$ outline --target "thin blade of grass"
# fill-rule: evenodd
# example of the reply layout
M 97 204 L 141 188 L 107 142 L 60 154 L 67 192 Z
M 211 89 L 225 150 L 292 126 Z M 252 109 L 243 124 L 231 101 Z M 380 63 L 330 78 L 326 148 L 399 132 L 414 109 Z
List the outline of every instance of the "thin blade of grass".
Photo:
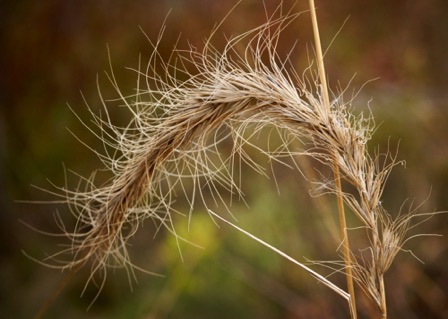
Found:
M 291 262 L 295 264 L 303 269 L 320 282 L 325 285 L 332 290 L 345 299 L 350 303 L 350 295 L 345 291 L 334 284 L 323 276 L 313 270 L 305 265 L 299 262 L 285 253 L 269 244 L 252 234 L 246 231 L 225 219 L 212 211 L 208 209 L 209 214 L 217 218 L 231 226 L 244 234 L 249 237 L 253 239 Z

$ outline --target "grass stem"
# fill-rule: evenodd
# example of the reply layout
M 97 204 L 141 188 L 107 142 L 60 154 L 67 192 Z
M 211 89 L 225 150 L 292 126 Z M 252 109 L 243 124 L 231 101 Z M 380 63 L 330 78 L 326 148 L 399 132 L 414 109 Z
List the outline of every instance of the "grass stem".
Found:
M 385 296 L 386 296 L 385 290 L 384 279 L 384 275 L 382 274 L 378 276 L 381 300 L 380 299 L 381 318 L 382 319 L 387 319 L 387 313 L 386 300 Z
M 343 200 L 340 192 L 336 195 L 337 199 L 337 202 L 339 218 L 340 229 L 342 245 L 343 254 L 345 265 L 345 270 L 347 286 L 347 289 L 350 295 L 350 310 L 352 318 L 355 319 L 357 318 L 356 306 L 356 302 L 354 288 L 350 252 L 349 242 L 348 238 Z M 334 165 L 334 169 L 335 187 L 338 191 L 341 191 L 341 186 L 339 168 L 337 165 Z
M 339 217 L 341 238 L 342 244 L 343 256 L 345 264 L 346 273 L 347 289 L 350 296 L 349 306 L 352 319 L 356 319 L 357 317 L 355 296 L 351 264 L 350 250 L 346 224 L 345 214 L 341 189 L 340 174 L 338 164 L 334 163 L 333 167 Z M 314 0 L 309 0 L 310 9 L 317 56 L 318 68 L 323 98 L 323 104 L 325 108 L 322 113 L 327 115 L 330 111 L 330 103 L 326 77 L 324 65 L 320 38 L 315 7 Z

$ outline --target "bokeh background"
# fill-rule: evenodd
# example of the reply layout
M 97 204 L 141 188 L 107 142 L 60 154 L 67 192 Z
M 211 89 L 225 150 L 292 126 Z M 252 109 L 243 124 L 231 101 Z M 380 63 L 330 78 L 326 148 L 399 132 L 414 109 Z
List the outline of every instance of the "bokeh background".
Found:
M 48 232 L 57 231 L 53 213 L 57 208 L 63 217 L 69 214 L 63 206 L 20 202 L 52 200 L 51 196 L 32 187 L 49 187 L 47 179 L 58 185 L 64 184 L 64 166 L 85 176 L 101 167 L 96 157 L 69 133 L 68 128 L 89 145 L 99 147 L 98 141 L 81 125 L 66 103 L 86 122 L 90 117 L 80 91 L 94 110 L 100 106 L 97 88 L 97 76 L 104 96 L 116 97 L 104 74 L 109 68 L 108 46 L 114 71 L 124 92 L 132 93 L 136 75 L 124 67 L 136 68 L 140 53 L 144 62 L 152 50 L 145 36 L 155 39 L 169 11 L 161 53 L 167 56 L 181 33 L 180 47 L 189 43 L 200 48 L 213 27 L 234 5 L 234 1 L 179 0 L 99 1 L 21 1 L 1 1 L 0 8 L 0 219 L 0 310 L 2 318 L 30 318 L 49 297 L 63 277 L 60 271 L 44 267 L 24 255 L 23 251 L 39 260 L 56 251 L 61 239 L 38 234 L 23 223 Z M 419 1 L 318 1 L 317 5 L 322 39 L 325 48 L 335 39 L 326 56 L 326 67 L 333 90 L 349 85 L 355 91 L 364 87 L 352 105 L 363 110 L 369 105 L 379 126 L 370 145 L 399 150 L 398 157 L 406 160 L 406 167 L 398 167 L 391 176 L 383 201 L 385 207 L 395 215 L 404 201 L 422 203 L 421 212 L 448 209 L 448 19 L 448 2 L 441 0 Z M 46 312 L 45 318 L 348 318 L 347 307 L 340 298 L 293 265 L 228 227 L 217 228 L 206 214 L 197 209 L 189 233 L 181 220 L 178 229 L 189 239 L 205 248 L 181 244 L 182 260 L 173 237 L 160 233 L 156 238 L 149 222 L 136 237 L 131 250 L 137 265 L 166 277 L 157 277 L 137 272 L 131 288 L 125 271 L 110 272 L 104 289 L 91 308 L 86 311 L 98 290 L 90 285 L 81 297 L 89 272 L 81 272 L 71 280 Z M 335 259 L 337 246 L 326 225 L 335 223 L 332 198 L 312 199 L 308 193 L 310 187 L 297 172 L 278 169 L 279 195 L 273 183 L 250 172 L 245 173 L 245 190 L 250 208 L 236 203 L 233 208 L 241 226 L 298 259 Z M 446 236 L 417 238 L 405 244 L 422 262 L 405 252 L 399 255 L 386 277 L 390 318 L 448 318 L 448 222 L 445 215 L 437 215 L 410 233 L 439 234 Z M 249 30 L 265 21 L 265 10 L 272 13 L 279 1 L 243 0 L 223 24 L 215 41 Z M 297 39 L 299 48 L 292 59 L 300 74 L 311 50 L 312 40 L 309 15 L 305 12 L 285 31 L 279 51 L 285 53 Z M 307 1 L 296 1 L 294 11 L 307 10 Z M 361 301 L 360 317 L 367 317 L 368 306 Z M 116 113 L 117 121 L 128 121 L 127 114 Z M 332 279 L 343 286 L 343 278 L 333 274 Z M 294 3 L 286 0 L 283 7 L 288 10 Z

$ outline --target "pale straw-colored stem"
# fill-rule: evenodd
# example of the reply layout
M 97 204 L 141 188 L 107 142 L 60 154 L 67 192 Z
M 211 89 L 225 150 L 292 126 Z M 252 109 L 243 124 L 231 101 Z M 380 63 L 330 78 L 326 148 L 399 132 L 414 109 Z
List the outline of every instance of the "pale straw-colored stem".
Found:
M 350 297 L 348 293 L 341 289 L 326 278 L 305 265 L 297 261 L 293 258 L 286 254 L 280 250 L 269 244 L 257 237 L 232 223 L 215 213 L 209 209 L 208 212 L 213 216 L 230 225 L 247 236 L 251 238 L 260 243 L 291 262 L 299 266 L 306 271 L 320 282 L 322 283 L 331 289 L 344 298 L 350 303 Z
M 384 282 L 384 268 L 379 266 L 383 262 L 381 261 L 384 257 L 382 256 L 381 245 L 379 235 L 377 231 L 375 230 L 371 231 L 372 238 L 372 245 L 374 253 L 373 256 L 373 264 L 377 266 L 375 267 L 376 271 L 376 280 L 378 292 L 377 301 L 377 305 L 379 306 L 380 314 L 377 318 L 385 319 L 387 318 L 386 297 L 385 287 Z
M 347 289 L 350 296 L 349 304 L 351 316 L 352 319 L 356 319 L 357 317 L 355 296 L 352 272 L 349 242 L 347 232 L 346 222 L 343 201 L 341 187 L 339 167 L 335 158 L 333 168 L 337 201 L 340 225 L 340 229 L 342 244 L 343 255 L 345 264 L 346 273 Z M 314 2 L 314 0 L 309 0 L 309 3 L 311 15 L 316 49 L 316 53 L 321 87 L 324 106 L 323 114 L 329 114 L 330 110 L 330 103 L 323 58 L 320 38 Z
M 384 275 L 382 274 L 381 273 L 378 277 L 380 293 L 380 298 L 381 296 L 380 303 L 381 315 L 381 319 L 387 319 L 387 313 L 386 300 L 385 296 L 386 296 L 385 292 L 384 279 Z
M 349 242 L 348 237 L 346 223 L 345 214 L 341 192 L 341 186 L 339 168 L 335 163 L 334 168 L 335 187 L 338 192 L 336 195 L 340 225 L 340 229 L 342 244 L 343 255 L 346 268 L 345 270 L 346 276 L 347 285 L 347 289 L 350 295 L 350 310 L 352 318 L 356 319 L 357 317 L 354 287 L 351 263 Z
M 323 98 L 324 114 L 328 114 L 330 110 L 330 103 L 327 84 L 325 71 L 322 51 L 319 31 L 318 26 L 316 13 L 314 4 L 314 0 L 309 0 L 312 21 L 313 31 L 315 41 L 317 61 L 318 65 L 318 69 Z

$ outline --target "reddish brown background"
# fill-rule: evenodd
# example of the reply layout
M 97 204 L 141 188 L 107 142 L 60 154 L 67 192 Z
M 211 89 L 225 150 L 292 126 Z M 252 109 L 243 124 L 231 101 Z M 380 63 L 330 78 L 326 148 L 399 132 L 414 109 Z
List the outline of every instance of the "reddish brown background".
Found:
M 24 256 L 22 250 L 41 259 L 47 251 L 53 251 L 57 241 L 34 232 L 21 224 L 19 220 L 49 231 L 56 230 L 52 214 L 54 206 L 22 204 L 18 200 L 44 200 L 49 197 L 29 185 L 47 186 L 46 179 L 63 184 L 63 164 L 85 175 L 99 166 L 94 156 L 69 134 L 67 127 L 90 145 L 95 145 L 95 139 L 84 130 L 66 105 L 70 104 L 85 120 L 88 116 L 80 91 L 92 106 L 99 105 L 96 83 L 97 73 L 107 95 L 111 91 L 102 72 L 108 68 L 107 44 L 110 49 L 113 67 L 124 91 L 132 92 L 133 74 L 123 67 L 136 67 L 139 53 L 145 58 L 151 49 L 140 28 L 153 40 L 170 9 L 162 52 L 168 54 L 172 43 L 182 32 L 182 38 L 199 47 L 215 23 L 223 18 L 233 5 L 234 1 L 177 0 L 149 1 L 23 1 L 3 1 L 0 5 L 0 162 L 0 234 L 1 250 L 0 273 L 0 310 L 4 318 L 29 318 L 51 293 L 59 279 L 60 272 L 42 267 Z M 392 176 L 385 197 L 385 204 L 393 213 L 407 197 L 422 202 L 431 191 L 431 195 L 421 209 L 427 211 L 448 209 L 448 99 L 447 86 L 448 64 L 448 2 L 443 0 L 421 1 L 316 1 L 324 48 L 328 45 L 342 27 L 326 56 L 327 73 L 334 89 L 339 80 L 344 87 L 354 74 L 353 87 L 358 88 L 372 78 L 381 78 L 367 85 L 358 99 L 363 108 L 372 96 L 371 108 L 380 127 L 371 144 L 387 145 L 389 137 L 393 146 L 401 141 L 399 157 L 407 160 L 407 169 L 401 168 Z M 217 249 L 182 265 L 179 258 L 167 258 L 163 249 L 169 240 L 162 236 L 154 242 L 149 235 L 138 241 L 135 248 L 143 260 L 157 260 L 148 268 L 166 274 L 165 280 L 138 273 L 139 283 L 132 293 L 123 274 L 110 275 L 107 286 L 96 304 L 86 313 L 86 309 L 97 290 L 92 287 L 83 298 L 79 298 L 88 273 L 82 273 L 68 285 L 46 314 L 46 318 L 147 318 L 156 307 L 166 318 L 347 318 L 347 310 L 342 300 L 269 252 L 230 231 L 215 229 L 208 236 L 218 236 Z M 388 301 L 391 318 L 448 318 L 447 237 L 430 237 L 411 241 L 405 248 L 413 250 L 426 264 L 421 264 L 409 254 L 401 254 L 387 276 Z M 260 197 L 271 200 L 265 215 L 252 214 L 254 228 L 272 230 L 273 241 L 284 248 L 291 247 L 296 258 L 310 257 L 318 259 L 334 251 L 316 230 L 313 207 L 307 198 L 307 186 L 286 177 L 283 183 L 303 194 L 291 196 L 288 203 L 272 194 L 272 188 L 252 186 L 256 194 L 253 205 L 261 210 L 266 206 Z M 262 1 L 244 0 L 222 26 L 222 32 L 230 35 L 245 31 L 266 20 Z M 283 43 L 285 52 L 296 39 L 303 52 L 294 57 L 299 69 L 306 58 L 306 45 L 312 45 L 309 15 L 305 13 L 285 32 Z M 446 215 L 440 215 L 420 227 L 421 232 L 447 235 L 448 225 Z M 171 291 L 170 303 L 156 306 L 162 291 Z M 187 281 L 175 288 L 166 283 L 176 275 Z M 297 1 L 295 11 L 307 10 L 307 1 Z M 277 1 L 266 1 L 267 10 L 272 11 L 277 5 Z M 292 213 L 279 216 L 288 206 Z M 285 9 L 293 4 L 285 0 Z M 274 234 L 285 235 L 279 240 Z

